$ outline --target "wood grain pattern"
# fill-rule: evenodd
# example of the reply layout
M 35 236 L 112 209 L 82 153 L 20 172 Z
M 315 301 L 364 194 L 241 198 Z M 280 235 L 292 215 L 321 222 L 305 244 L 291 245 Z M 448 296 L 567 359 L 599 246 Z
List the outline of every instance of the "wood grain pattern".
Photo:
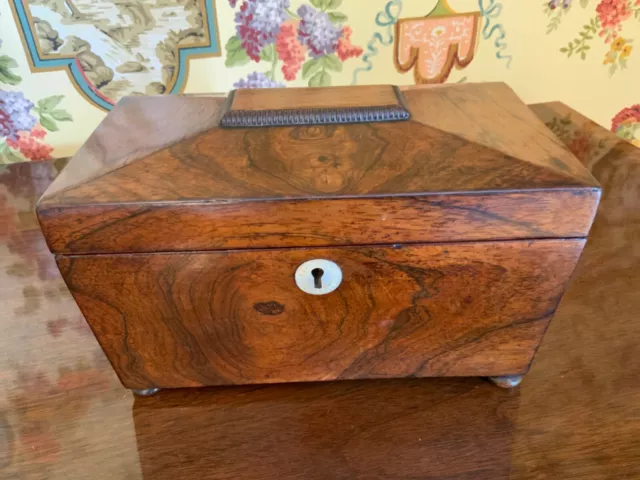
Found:
M 220 125 L 227 128 L 335 124 L 400 121 L 409 119 L 410 114 L 397 87 L 388 86 L 339 87 L 331 89 L 331 95 L 327 95 L 327 88 L 306 88 L 258 90 L 247 89 L 235 90 L 231 92 L 227 100 L 225 110 L 220 121 Z
M 163 392 L 152 398 L 136 399 L 132 411 L 142 474 L 145 479 L 166 480 L 189 477 L 207 480 L 262 480 L 274 478 L 309 480 L 494 480 L 533 478 L 509 475 L 515 465 L 531 456 L 513 458 L 511 439 L 517 435 L 519 394 L 509 395 L 482 379 L 413 379 L 358 382 L 350 381 L 315 384 L 275 385 L 265 387 L 232 387 L 201 390 L 187 389 Z M 620 461 L 614 454 L 609 462 Z M 534 472 L 543 474 L 541 465 Z
M 43 200 L 42 206 L 114 202 L 209 201 L 260 199 L 340 198 L 354 196 L 386 196 L 437 193 L 556 188 L 596 188 L 596 184 L 587 184 L 571 175 L 518 159 L 443 131 L 413 121 L 368 124 L 308 126 L 272 128 L 224 129 L 215 128 L 161 150 L 104 175 Z
M 218 125 L 225 97 L 221 96 L 198 96 L 165 95 L 161 96 L 138 96 L 122 98 L 70 161 L 67 168 L 57 177 L 47 190 L 45 197 L 51 196 L 117 169 L 155 151 Z
M 461 85 L 449 85 L 437 87 L 422 86 L 400 87 L 411 108 L 412 118 L 424 124 L 438 128 L 473 142 L 522 160 L 581 180 L 586 184 L 597 185 L 589 170 L 576 159 L 567 148 L 520 99 L 513 90 L 503 83 L 472 83 Z
M 91 206 L 74 206 L 40 207 L 39 219 L 51 251 L 61 253 L 102 253 L 213 250 L 236 248 L 269 248 L 314 246 L 491 240 L 537 238 L 585 237 L 588 233 L 600 196 L 599 189 L 577 189 L 476 195 L 435 195 L 431 196 L 361 199 L 274 201 L 205 203 L 196 205 L 187 203 L 96 204 Z
M 401 106 L 393 86 L 389 85 L 365 85 L 363 86 L 343 86 L 328 88 L 290 88 L 268 89 L 246 89 L 236 90 L 230 110 L 244 110 L 248 111 L 265 110 L 279 110 L 295 108 L 301 109 L 318 108 L 345 108 L 367 106 L 378 106 L 382 107 L 395 106 Z
M 573 278 L 523 384 L 513 391 L 504 391 L 479 378 L 444 378 L 350 381 L 193 389 L 162 390 L 156 397 L 134 400 L 122 387 L 62 281 L 38 227 L 33 208 L 37 199 L 58 171 L 51 162 L 27 162 L 7 166 L 0 174 L 0 312 L 1 323 L 0 349 L 0 478 L 63 480 L 97 478 L 139 480 L 189 479 L 224 480 L 419 480 L 429 479 L 466 480 L 615 480 L 640 478 L 639 406 L 640 402 L 640 248 L 640 150 L 600 126 L 594 133 L 616 147 L 589 151 L 581 158 L 603 185 L 603 195 L 596 220 Z M 551 103 L 547 109 L 536 109 L 545 122 L 556 116 L 566 117 L 566 107 Z
M 610 154 L 613 149 L 619 148 L 628 152 L 612 155 L 625 157 L 629 156 L 634 157 L 633 150 L 628 147 L 629 142 L 616 135 L 612 135 L 610 131 L 603 128 L 595 122 L 560 102 L 547 102 L 538 104 L 529 105 L 530 110 L 553 132 L 553 121 L 559 124 L 561 120 L 567 122 L 564 136 L 558 139 L 573 149 L 574 156 L 589 169 L 605 157 Z M 576 149 L 575 136 L 576 132 L 589 139 L 587 146 L 582 142 L 580 151 Z
M 163 118 L 178 101 L 176 131 L 161 135 L 168 127 L 149 133 L 159 120 L 143 123 L 154 111 L 153 102 L 124 104 L 115 114 L 109 116 L 67 169 L 70 173 L 41 199 L 37 211 L 50 247 L 58 253 L 88 253 L 193 249 L 362 244 L 586 236 L 596 208 L 600 190 L 593 178 L 504 85 L 491 84 L 429 89 L 405 89 L 403 94 L 415 120 L 401 122 L 228 129 L 218 128 L 222 98 L 188 98 L 159 102 L 155 118 Z M 293 91 L 240 91 L 232 103 L 240 108 L 283 108 L 295 100 L 298 106 L 341 106 L 368 102 L 375 105 L 399 104 L 392 87 L 375 86 Z M 141 122 L 145 128 L 132 128 L 119 140 L 117 133 Z M 85 170 L 79 166 L 88 159 L 88 165 L 101 164 Z M 130 136 L 145 133 L 134 141 Z
M 130 388 L 175 387 L 370 378 L 524 374 L 559 301 L 585 241 L 577 239 L 370 248 L 296 249 L 202 253 L 58 257 L 58 264 L 71 291 L 124 385 Z M 300 292 L 292 276 L 298 265 L 314 257 L 333 260 L 343 269 L 343 282 L 335 292 L 319 297 Z M 264 304 L 279 307 L 265 313 Z

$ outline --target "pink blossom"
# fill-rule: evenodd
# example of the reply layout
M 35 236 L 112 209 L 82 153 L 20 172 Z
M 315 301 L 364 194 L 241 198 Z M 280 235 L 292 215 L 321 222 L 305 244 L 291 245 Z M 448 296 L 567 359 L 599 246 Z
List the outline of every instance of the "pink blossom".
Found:
M 25 134 L 21 133 L 17 140 L 12 140 L 7 138 L 6 142 L 8 146 L 17 150 L 28 159 L 36 161 L 41 160 L 50 160 L 53 149 L 50 145 L 45 144 L 38 141 L 39 132 L 37 132 L 35 137 L 30 134 Z
M 627 19 L 632 15 L 632 11 L 629 7 L 628 0 L 601 0 L 596 9 L 602 30 L 599 32 L 600 36 L 608 35 L 606 41 L 608 42 L 616 36 L 616 32 L 622 28 L 621 22 Z
M 640 104 L 636 104 L 630 107 L 624 108 L 613 117 L 612 121 L 611 130 L 616 133 L 622 125 L 626 123 L 633 123 L 640 122 Z
M 348 26 L 344 26 L 342 30 L 343 36 L 338 40 L 338 44 L 336 52 L 341 61 L 345 62 L 344 61 L 350 58 L 354 57 L 359 57 L 363 52 L 362 48 L 351 44 L 350 38 L 352 34 L 352 28 Z
M 279 57 L 284 63 L 282 67 L 282 71 L 286 80 L 291 81 L 295 79 L 297 74 L 300 69 L 305 58 L 305 50 L 299 41 L 296 34 L 296 27 L 292 24 L 283 24 L 279 33 L 276 38 L 276 49 Z

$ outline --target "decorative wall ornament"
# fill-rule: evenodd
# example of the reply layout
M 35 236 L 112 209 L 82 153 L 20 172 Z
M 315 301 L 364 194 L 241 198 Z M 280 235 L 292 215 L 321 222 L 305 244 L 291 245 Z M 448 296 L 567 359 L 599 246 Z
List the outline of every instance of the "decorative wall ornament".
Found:
M 394 59 L 397 70 L 404 73 L 413 69 L 415 84 L 442 83 L 447 79 L 453 67 L 460 69 L 466 67 L 473 59 L 478 36 L 480 17 L 480 11 L 461 13 L 457 13 L 449 6 L 446 0 L 438 0 L 436 6 L 424 17 L 398 19 L 395 25 L 395 55 Z
M 220 52 L 214 0 L 123 0 L 116 2 L 112 0 L 9 0 L 29 63 L 32 72 L 43 72 L 62 69 L 68 72 L 70 80 L 81 94 L 96 106 L 108 110 L 122 97 L 127 95 L 177 93 L 183 90 L 188 73 L 189 59 L 201 56 L 219 56 Z

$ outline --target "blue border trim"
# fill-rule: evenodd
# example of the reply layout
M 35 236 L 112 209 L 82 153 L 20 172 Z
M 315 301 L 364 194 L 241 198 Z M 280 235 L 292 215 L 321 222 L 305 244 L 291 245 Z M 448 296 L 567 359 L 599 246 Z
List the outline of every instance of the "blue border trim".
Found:
M 48 69 L 65 67 L 70 71 L 74 81 L 84 94 L 96 105 L 106 110 L 111 110 L 114 106 L 97 95 L 89 86 L 78 66 L 73 58 L 41 59 L 36 48 L 36 41 L 22 0 L 12 0 L 19 22 L 20 29 L 28 49 L 27 53 L 30 57 L 35 69 Z M 179 59 L 176 80 L 169 94 L 180 92 L 186 80 L 187 61 L 191 55 L 214 54 L 220 53 L 220 47 L 218 43 L 218 32 L 215 22 L 216 14 L 214 0 L 205 0 L 204 5 L 208 26 L 210 44 L 206 46 L 179 49 Z

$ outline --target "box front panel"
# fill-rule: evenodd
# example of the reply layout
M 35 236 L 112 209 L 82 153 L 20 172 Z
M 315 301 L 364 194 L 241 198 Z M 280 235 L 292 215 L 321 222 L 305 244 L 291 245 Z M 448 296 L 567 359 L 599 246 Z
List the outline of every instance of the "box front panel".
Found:
M 130 388 L 169 387 L 395 377 L 460 376 L 524 374 L 554 312 L 584 244 L 584 240 L 572 239 L 369 247 L 316 248 L 215 252 L 64 256 L 58 258 L 59 266 L 74 296 L 124 385 Z M 343 278 L 337 289 L 325 295 L 305 294 L 296 284 L 294 273 L 301 264 L 312 259 L 330 259 L 340 267 Z

